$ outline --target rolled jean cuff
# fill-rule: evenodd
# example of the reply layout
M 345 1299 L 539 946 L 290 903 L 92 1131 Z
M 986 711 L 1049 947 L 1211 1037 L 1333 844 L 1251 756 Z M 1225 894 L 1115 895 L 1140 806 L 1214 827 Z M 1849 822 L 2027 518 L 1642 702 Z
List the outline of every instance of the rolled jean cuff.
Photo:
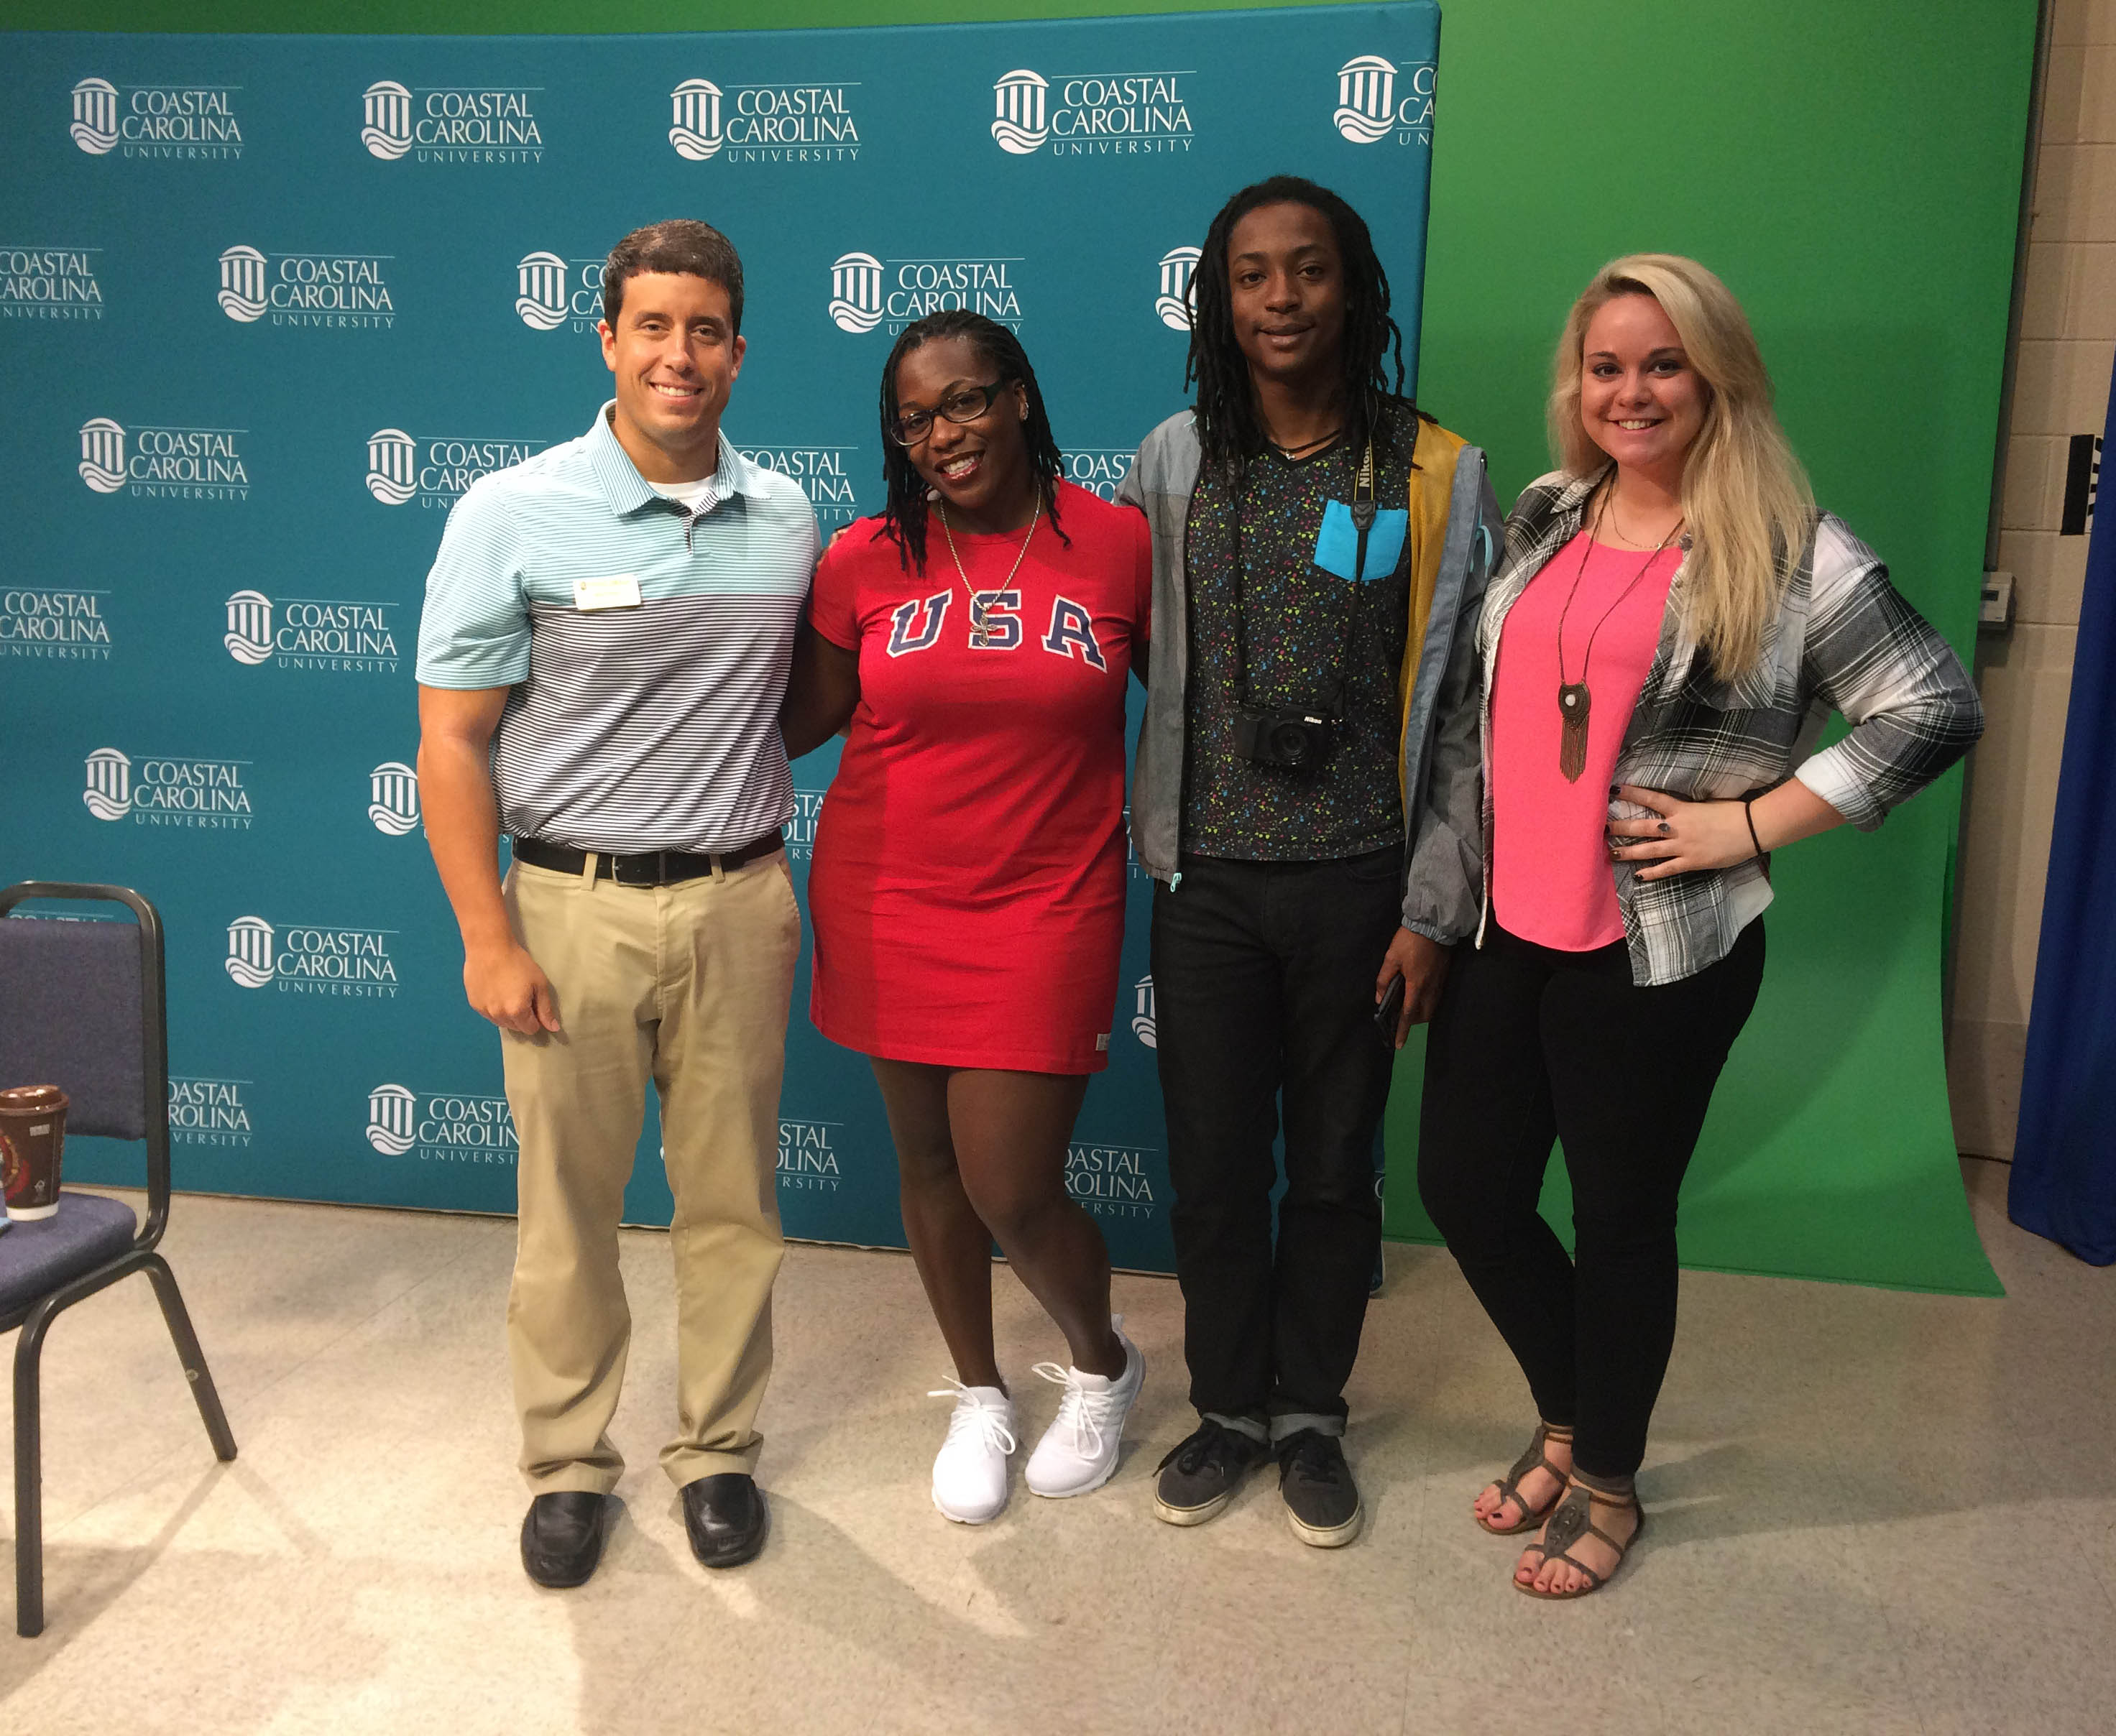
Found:
M 1243 1435 L 1260 1444 L 1269 1444 L 1273 1437 L 1263 1421 L 1253 1416 L 1208 1412 L 1200 1412 L 1203 1420 L 1217 1423 L 1231 1431 Z
M 1290 1413 L 1271 1417 L 1269 1425 L 1269 1443 L 1275 1447 L 1296 1434 L 1311 1430 L 1322 1435 L 1341 1438 L 1346 1431 L 1346 1417 L 1338 1415 L 1319 1413 Z

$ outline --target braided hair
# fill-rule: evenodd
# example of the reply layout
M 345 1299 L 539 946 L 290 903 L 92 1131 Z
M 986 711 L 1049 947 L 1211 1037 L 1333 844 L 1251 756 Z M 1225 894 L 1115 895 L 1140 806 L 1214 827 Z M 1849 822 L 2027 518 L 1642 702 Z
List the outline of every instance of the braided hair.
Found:
M 1370 439 L 1382 448 L 1390 443 L 1378 403 L 1382 395 L 1402 393 L 1405 375 L 1400 329 L 1391 315 L 1391 291 L 1364 221 L 1341 196 L 1305 178 L 1281 174 L 1243 188 L 1229 200 L 1211 222 L 1192 280 L 1193 317 L 1184 384 L 1197 384 L 1196 419 L 1205 462 L 1228 476 L 1237 476 L 1263 448 L 1267 438 L 1255 407 L 1248 363 L 1235 337 L 1228 257 L 1232 231 L 1241 218 L 1260 207 L 1280 204 L 1301 204 L 1322 214 L 1333 231 L 1344 273 L 1345 315 L 1338 385 L 1346 409 L 1347 444 L 1356 452 Z M 1393 386 L 1387 368 L 1393 355 Z
M 964 338 L 996 370 L 1001 383 L 1021 382 L 1028 394 L 1028 416 L 1021 426 L 1031 468 L 1037 481 L 1043 510 L 1062 542 L 1070 544 L 1059 524 L 1056 487 L 1063 462 L 1032 366 L 1017 336 L 1010 328 L 981 315 L 959 308 L 931 314 L 907 326 L 887 356 L 879 394 L 886 500 L 881 516 L 884 533 L 899 543 L 900 564 L 924 572 L 929 511 L 928 485 L 913 464 L 907 450 L 890 433 L 899 411 L 895 392 L 898 370 L 903 358 L 927 342 L 945 338 Z

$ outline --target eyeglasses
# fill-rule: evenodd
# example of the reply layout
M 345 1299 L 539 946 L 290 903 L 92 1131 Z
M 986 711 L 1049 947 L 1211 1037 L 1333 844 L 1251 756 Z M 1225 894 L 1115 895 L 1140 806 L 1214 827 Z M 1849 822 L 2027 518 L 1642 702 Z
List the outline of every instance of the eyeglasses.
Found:
M 930 433 L 936 415 L 954 424 L 967 424 L 982 417 L 1013 382 L 1003 379 L 988 384 L 961 388 L 947 394 L 934 412 L 916 408 L 901 411 L 888 426 L 887 432 L 895 442 L 907 448 L 921 443 Z

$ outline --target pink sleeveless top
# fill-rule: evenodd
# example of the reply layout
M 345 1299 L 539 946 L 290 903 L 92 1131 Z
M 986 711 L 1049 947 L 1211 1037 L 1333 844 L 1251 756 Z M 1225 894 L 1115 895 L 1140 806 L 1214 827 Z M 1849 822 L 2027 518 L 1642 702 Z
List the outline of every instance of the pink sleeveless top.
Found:
M 1681 550 L 1672 546 L 1652 557 L 1595 543 L 1584 530 L 1549 560 L 1514 603 L 1502 630 L 1493 690 L 1493 915 L 1504 928 L 1523 939 L 1559 951 L 1588 952 L 1626 938 L 1605 840 L 1610 786 L 1622 740 L 1654 656 Z M 1584 679 L 1591 691 L 1585 771 L 1575 783 L 1560 770 L 1562 722 L 1558 697 L 1561 683 Z M 1560 672 L 1558 629 L 1564 616 L 1563 673 Z

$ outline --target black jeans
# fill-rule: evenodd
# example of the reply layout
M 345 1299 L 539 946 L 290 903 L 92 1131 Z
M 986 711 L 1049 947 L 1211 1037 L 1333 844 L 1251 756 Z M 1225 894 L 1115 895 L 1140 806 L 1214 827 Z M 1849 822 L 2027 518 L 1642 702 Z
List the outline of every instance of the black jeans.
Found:
M 1420 1196 L 1474 1291 L 1522 1366 L 1543 1420 L 1575 1426 L 1574 1463 L 1591 1477 L 1623 1477 L 1635 1473 L 1673 1342 L 1679 1281 L 1676 1230 L 1678 1193 L 1724 1059 L 1755 1002 L 1765 958 L 1761 920 L 1749 923 L 1725 959 L 1672 985 L 1635 987 L 1623 942 L 1586 954 L 1550 951 L 1489 925 L 1484 948 L 1458 947 L 1428 1040 L 1418 1169 Z M 1576 1254 L 1571 1259 L 1536 1208 L 1554 1138 L 1562 1143 L 1573 1192 Z
M 1173 1241 L 1186 1311 L 1185 1346 L 1193 1403 L 1201 1412 L 1341 1430 L 1347 1411 L 1341 1393 L 1355 1361 L 1382 1225 L 1374 1182 L 1374 1146 L 1395 1058 L 1373 1023 L 1375 976 L 1400 921 L 1401 852 L 1392 849 L 1340 861 L 1281 863 L 1184 857 L 1179 888 L 1156 887 L 1151 930 L 1159 1068 L 1168 1127 Z M 1282 1093 L 1286 1178 L 1273 1247 L 1271 1201 Z

